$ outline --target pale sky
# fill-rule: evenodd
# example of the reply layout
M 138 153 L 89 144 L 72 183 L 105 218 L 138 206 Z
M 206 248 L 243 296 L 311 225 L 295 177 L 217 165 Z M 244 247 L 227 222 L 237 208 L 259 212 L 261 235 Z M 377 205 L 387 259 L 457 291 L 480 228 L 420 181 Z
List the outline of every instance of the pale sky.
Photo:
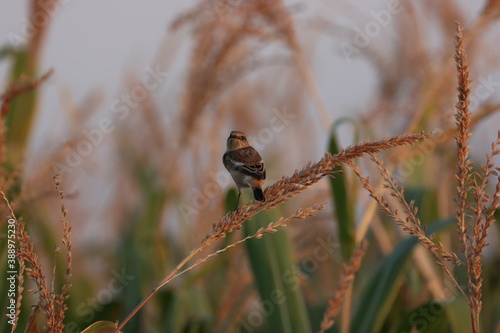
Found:
M 42 69 L 55 68 L 55 73 L 50 83 L 43 86 L 41 105 L 41 115 L 51 118 L 61 113 L 63 91 L 70 93 L 76 104 L 82 103 L 91 92 L 99 91 L 105 99 L 101 105 L 107 106 L 122 87 L 124 75 L 129 71 L 140 75 L 153 60 L 173 18 L 186 9 L 191 7 L 196 1 L 176 1 L 154 0 L 145 1 L 115 0 L 63 0 L 55 13 L 43 51 L 42 62 Z M 342 56 L 339 46 L 341 40 L 334 34 L 321 37 L 318 41 L 315 58 L 312 64 L 316 80 L 333 118 L 337 118 L 363 109 L 370 101 L 370 97 L 376 84 L 372 69 L 362 57 L 350 63 Z M 354 2 L 337 0 L 333 1 L 323 1 L 313 0 L 301 2 L 287 1 L 291 4 L 307 4 L 303 13 L 298 14 L 298 23 L 303 18 L 312 17 L 325 8 L 333 12 L 332 8 L 337 8 L 339 12 L 347 13 L 345 23 L 342 16 L 336 20 L 347 27 L 361 25 L 373 18 L 368 15 L 369 11 L 386 8 L 388 1 L 380 0 L 366 0 Z M 22 34 L 27 17 L 26 1 L 0 0 L 0 46 L 4 46 L 12 34 Z M 483 1 L 471 2 L 463 1 L 471 8 L 470 15 L 475 15 L 482 5 Z M 0 65 L 0 89 L 4 87 L 7 65 L 4 60 Z M 354 14 L 352 18 L 348 17 L 350 13 Z
M 130 72 L 140 76 L 153 61 L 173 19 L 185 10 L 192 7 L 197 1 L 174 1 L 156 0 L 142 1 L 120 0 L 62 0 L 53 18 L 42 55 L 42 71 L 54 67 L 55 73 L 50 81 L 42 86 L 39 119 L 33 139 L 32 150 L 38 151 L 42 148 L 37 146 L 38 138 L 50 136 L 56 143 L 63 134 L 59 129 L 67 117 L 64 110 L 70 104 L 81 105 L 91 93 L 98 92 L 103 99 L 100 104 L 100 108 L 108 108 L 123 88 L 124 77 Z M 333 119 L 362 112 L 372 100 L 377 84 L 373 69 L 363 57 L 359 57 L 350 62 L 343 56 L 340 47 L 342 40 L 338 33 L 325 33 L 314 41 L 316 53 L 310 61 L 316 81 Z M 367 0 L 357 1 L 335 0 L 328 1 L 312 0 L 303 2 L 287 1 L 291 6 L 301 4 L 301 9 L 296 16 L 299 26 L 319 14 L 343 13 L 335 17 L 336 23 L 344 26 L 347 30 L 362 27 L 374 19 L 369 11 L 387 9 L 389 0 Z M 12 35 L 22 35 L 27 19 L 27 1 L 0 0 L 0 46 L 6 45 Z M 485 1 L 472 1 L 461 0 L 462 5 L 469 7 L 469 20 L 474 19 Z M 5 87 L 7 61 L 0 61 L 0 91 Z M 381 43 L 391 34 L 391 24 L 372 40 Z M 189 35 L 183 32 L 177 44 L 187 47 L 189 41 L 185 40 Z M 491 140 L 496 138 L 496 127 L 492 126 L 485 135 Z M 183 60 L 188 54 L 184 52 L 176 69 L 185 70 Z M 298 32 L 306 42 L 311 39 L 303 36 L 306 30 L 299 27 Z M 179 50 L 172 50 L 174 55 Z
M 43 158 L 44 144 L 56 144 L 60 141 L 68 122 L 64 107 L 72 103 L 79 105 L 93 92 L 98 91 L 103 97 L 99 111 L 106 111 L 114 99 L 122 90 L 125 75 L 130 72 L 140 75 L 153 60 L 173 18 L 186 9 L 192 7 L 195 1 L 176 1 L 154 0 L 142 1 L 120 0 L 64 0 L 56 12 L 49 30 L 42 57 L 42 71 L 53 68 L 56 72 L 50 81 L 42 86 L 39 119 L 32 139 L 31 150 L 38 158 Z M 372 68 L 362 56 L 349 63 L 342 55 L 338 45 L 342 42 L 339 36 L 326 34 L 317 39 L 316 52 L 311 62 L 314 75 L 327 107 L 334 119 L 347 115 L 356 115 L 366 109 L 376 91 L 377 81 Z M 387 8 L 387 1 L 379 0 L 348 1 L 344 0 L 321 1 L 320 0 L 303 1 L 303 12 L 297 14 L 297 22 L 302 23 L 320 13 L 346 13 L 341 17 L 336 17 L 337 22 L 348 29 L 363 25 L 374 18 L 369 16 L 369 11 Z M 0 0 L 0 47 L 5 46 L 12 34 L 21 34 L 27 18 L 27 1 L 15 0 Z M 496 121 L 490 121 L 479 134 L 479 140 L 494 141 L 500 120 L 497 114 Z M 0 92 L 5 88 L 8 63 L 0 61 Z M 470 8 L 470 18 L 474 18 L 482 6 L 483 1 L 474 2 L 463 0 Z M 105 196 L 112 195 L 103 188 L 100 193 L 101 197 L 92 209 L 97 210 L 98 205 L 105 205 Z M 97 229 L 86 231 L 92 235 L 104 234 L 95 231 L 100 229 L 96 216 Z M 178 69 L 184 69 L 182 55 L 179 64 Z M 188 42 L 181 39 L 179 45 L 187 46 Z M 380 35 L 390 34 L 387 28 Z M 69 101 L 60 96 L 72 96 Z M 300 35 L 305 31 L 298 29 Z M 373 41 L 380 40 L 378 35 Z M 181 53 L 185 58 L 187 52 Z M 182 38 L 189 36 L 183 33 Z M 287 1 L 291 4 L 300 3 Z

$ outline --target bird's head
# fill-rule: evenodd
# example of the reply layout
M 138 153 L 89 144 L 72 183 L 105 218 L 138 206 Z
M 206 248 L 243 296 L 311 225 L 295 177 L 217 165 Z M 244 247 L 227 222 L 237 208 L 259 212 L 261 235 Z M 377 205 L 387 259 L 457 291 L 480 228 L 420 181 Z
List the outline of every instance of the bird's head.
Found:
M 239 131 L 232 131 L 229 136 L 227 140 L 227 149 L 230 150 L 234 150 L 245 147 L 249 146 L 246 135 L 243 132 Z

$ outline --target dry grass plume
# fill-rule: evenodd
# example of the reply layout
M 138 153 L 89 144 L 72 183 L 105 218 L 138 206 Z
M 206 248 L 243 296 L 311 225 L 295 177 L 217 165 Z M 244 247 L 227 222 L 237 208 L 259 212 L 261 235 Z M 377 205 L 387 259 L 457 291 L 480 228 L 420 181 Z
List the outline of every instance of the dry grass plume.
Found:
M 498 138 L 491 146 L 491 153 L 487 154 L 486 163 L 481 168 L 480 173 L 473 170 L 472 162 L 469 157 L 469 140 L 472 135 L 471 126 L 470 97 L 471 93 L 468 63 L 463 40 L 463 28 L 457 23 L 455 47 L 455 57 L 458 81 L 458 99 L 455 117 L 458 130 L 456 135 L 457 153 L 457 171 L 455 177 L 457 181 L 456 217 L 460 251 L 464 259 L 460 259 L 457 254 L 432 241 L 426 234 L 420 220 L 416 215 L 418 210 L 413 201 L 408 203 L 404 196 L 404 190 L 390 174 L 383 164 L 374 154 L 370 155 L 385 183 L 384 187 L 388 189 L 391 196 L 395 197 L 404 209 L 404 217 L 370 184 L 370 179 L 362 174 L 358 166 L 351 162 L 347 163 L 359 178 L 363 186 L 385 214 L 396 222 L 407 233 L 418 238 L 419 242 L 432 253 L 437 263 L 451 280 L 457 289 L 462 293 L 469 303 L 473 333 L 480 333 L 479 320 L 482 304 L 482 252 L 487 245 L 486 241 L 491 225 L 495 222 L 494 213 L 500 206 L 500 168 L 494 165 L 492 158 L 500 153 L 500 130 L 498 134 Z M 467 291 L 459 285 L 452 269 L 457 265 L 465 265 L 467 274 Z M 495 186 L 493 195 L 488 195 L 486 191 L 490 177 L 496 178 L 497 182 Z

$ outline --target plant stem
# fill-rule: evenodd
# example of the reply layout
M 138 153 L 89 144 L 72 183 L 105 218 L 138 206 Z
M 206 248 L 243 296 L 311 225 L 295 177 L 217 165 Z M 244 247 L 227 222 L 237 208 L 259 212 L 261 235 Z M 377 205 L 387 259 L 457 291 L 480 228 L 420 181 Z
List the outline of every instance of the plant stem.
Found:
M 178 271 L 190 260 L 198 253 L 204 248 L 210 244 L 211 244 L 214 239 L 209 239 L 208 241 L 203 243 L 195 249 L 189 253 L 189 255 L 184 258 L 158 285 L 154 287 L 152 291 L 137 305 L 123 321 L 119 324 L 114 332 L 119 333 L 121 330 L 135 315 L 158 291 L 160 289 L 172 280 L 175 276 Z

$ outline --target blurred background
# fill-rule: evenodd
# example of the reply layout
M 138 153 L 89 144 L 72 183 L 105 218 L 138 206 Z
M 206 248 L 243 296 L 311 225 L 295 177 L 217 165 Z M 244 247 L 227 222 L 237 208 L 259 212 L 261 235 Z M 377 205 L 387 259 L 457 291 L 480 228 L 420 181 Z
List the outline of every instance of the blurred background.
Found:
M 49 279 L 56 262 L 55 278 L 63 279 L 65 256 L 53 254 L 61 244 L 60 203 L 51 177 L 59 173 L 65 193 L 73 244 L 73 275 L 67 314 L 67 332 L 78 332 L 98 320 L 120 321 L 211 230 L 211 226 L 233 207 L 234 186 L 221 161 L 229 131 L 242 130 L 265 160 L 269 184 L 343 146 L 423 130 L 439 134 L 424 145 L 381 154 L 408 195 L 419 206 L 422 223 L 439 227 L 439 242 L 458 253 L 455 228 L 448 222 L 454 215 L 456 149 L 453 138 L 457 80 L 454 59 L 455 20 L 463 24 L 472 77 L 471 108 L 473 115 L 472 157 L 479 168 L 500 130 L 500 5 L 498 1 L 314 1 L 300 2 L 224 0 L 182 1 L 15 1 L 0 0 L 0 96 L 14 83 L 37 78 L 53 69 L 52 75 L 35 90 L 14 99 L 5 115 L 2 143 L 2 185 L 24 220 Z M 448 283 L 425 250 L 414 245 L 393 222 L 380 215 L 351 173 L 347 172 L 337 181 L 326 180 L 273 211 L 256 217 L 255 225 L 264 224 L 316 203 L 328 203 L 327 209 L 314 218 L 291 224 L 285 230 L 228 251 L 172 282 L 127 326 L 124 332 L 316 332 L 329 298 L 333 296 L 343 262 L 348 260 L 356 243 L 366 237 L 371 243 L 344 311 L 331 332 L 470 332 L 469 326 L 460 323 L 467 314 L 467 304 Z M 498 228 L 494 225 L 484 259 L 484 304 L 481 318 L 484 332 L 500 332 Z M 23 330 L 36 296 L 26 292 L 18 332 Z M 275 290 L 285 290 L 285 300 L 271 299 Z M 251 230 L 241 230 L 224 242 L 235 241 Z M 360 159 L 362 168 L 370 175 L 375 169 Z M 11 330 L 5 319 L 0 320 L 1 331 Z M 242 202 L 252 200 L 248 192 Z M 3 239 L 6 222 L 1 221 Z

